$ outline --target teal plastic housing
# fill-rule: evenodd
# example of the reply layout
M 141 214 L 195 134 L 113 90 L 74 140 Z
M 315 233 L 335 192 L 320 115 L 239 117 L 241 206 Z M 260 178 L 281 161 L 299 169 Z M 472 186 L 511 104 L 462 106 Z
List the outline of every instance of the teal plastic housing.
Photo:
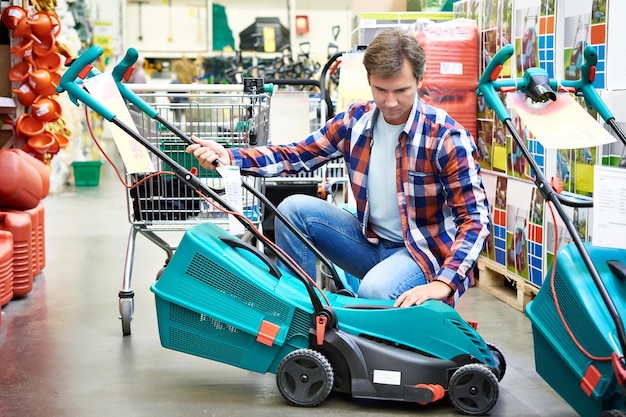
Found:
M 249 249 L 234 248 L 224 243 L 221 238 L 232 238 L 226 231 L 212 223 L 206 222 L 187 230 L 178 248 L 159 279 L 150 287 L 156 298 L 158 324 L 161 343 L 164 347 L 262 373 L 275 373 L 282 358 L 293 350 L 309 347 L 314 313 L 313 305 L 303 282 L 291 274 Z M 496 367 L 491 351 L 479 334 L 451 307 L 435 300 L 409 308 L 393 308 L 393 300 L 375 300 L 354 298 L 324 291 L 324 295 L 336 315 L 338 330 L 356 336 L 367 336 L 387 341 L 390 345 L 412 348 L 441 359 L 450 360 L 468 355 L 489 366 Z M 256 338 L 264 321 L 272 323 L 279 329 L 270 347 Z M 279 279 L 271 273 L 272 269 L 279 272 Z M 320 299 L 324 298 L 319 290 L 315 290 Z
M 584 349 L 597 358 L 610 357 L 613 351 L 623 356 L 616 331 L 615 325 L 576 247 L 572 243 L 558 251 L 553 293 L 550 282 L 551 267 L 547 277 L 534 300 L 528 303 L 526 313 L 532 323 L 535 357 L 535 366 L 538 374 L 582 416 L 598 416 L 603 410 L 616 409 L 625 410 L 626 403 L 610 361 L 590 359 L 575 345 L 558 313 L 557 304 L 561 311 L 566 323 Z M 584 243 L 619 314 L 623 317 L 626 310 L 626 283 L 613 274 L 606 263 L 610 260 L 617 260 L 626 264 L 626 250 L 594 246 L 590 243 Z M 597 368 L 601 375 L 591 394 L 587 395 L 581 385 L 589 366 Z
M 213 223 L 208 222 L 197 225 L 188 230 L 160 278 L 150 286 L 155 296 L 159 331 L 161 343 L 164 347 L 261 373 L 276 372 L 281 359 L 291 351 L 309 346 L 309 332 L 311 325 L 312 306 L 301 282 L 285 271 L 279 279 L 270 274 L 268 266 L 255 254 L 244 249 L 235 249 L 222 242 L 219 237 L 231 237 L 226 231 Z M 271 346 L 257 341 L 257 336 L 264 320 L 279 327 Z

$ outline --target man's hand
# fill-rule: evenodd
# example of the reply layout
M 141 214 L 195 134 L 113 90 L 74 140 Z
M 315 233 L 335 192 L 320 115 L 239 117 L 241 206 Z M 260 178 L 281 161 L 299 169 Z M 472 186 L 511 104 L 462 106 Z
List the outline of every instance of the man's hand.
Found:
M 419 305 L 426 301 L 431 299 L 438 300 L 443 300 L 449 297 L 451 294 L 452 288 L 442 281 L 434 281 L 424 285 L 417 286 L 405 292 L 398 297 L 394 304 L 395 307 L 409 307 L 415 305 Z
M 186 148 L 186 152 L 193 155 L 198 161 L 201 167 L 210 170 L 215 170 L 216 168 L 215 161 L 218 160 L 224 164 L 231 164 L 230 155 L 222 145 L 213 140 L 200 140 L 194 136 L 190 137 L 197 143 L 190 145 Z

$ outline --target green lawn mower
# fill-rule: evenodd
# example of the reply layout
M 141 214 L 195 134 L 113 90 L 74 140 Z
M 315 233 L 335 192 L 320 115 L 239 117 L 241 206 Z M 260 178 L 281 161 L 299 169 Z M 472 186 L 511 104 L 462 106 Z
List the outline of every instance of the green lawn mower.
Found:
M 248 222 L 240 221 L 257 240 L 268 243 L 264 251 L 210 222 L 201 223 L 186 231 L 178 247 L 160 276 L 150 287 L 155 296 L 161 344 L 166 348 L 258 372 L 275 374 L 278 389 L 288 404 L 310 408 L 321 404 L 332 391 L 346 393 L 355 398 L 400 401 L 426 405 L 447 398 L 460 413 L 471 415 L 487 414 L 498 401 L 499 383 L 507 368 L 504 356 L 496 346 L 483 340 L 473 325 L 464 320 L 455 309 L 439 301 L 432 301 L 408 308 L 394 308 L 392 300 L 362 299 L 321 289 L 289 258 L 263 239 L 263 234 Z M 179 179 L 192 189 L 216 202 L 228 211 L 236 211 L 219 192 L 211 188 L 124 123 L 81 86 L 81 78 L 99 75 L 90 65 L 103 51 L 98 47 L 91 47 L 75 60 L 62 77 L 57 92 L 67 92 L 74 103 L 80 101 L 126 132 L 173 169 Z M 186 144 L 192 143 L 190 138 L 170 124 L 127 88 L 120 88 L 123 97 L 141 108 L 173 132 Z M 122 87 L 122 76 L 137 58 L 137 52 L 131 48 L 112 73 Z M 306 242 L 308 242 L 258 190 L 242 181 L 242 186 L 255 195 Z M 311 246 L 312 250 L 331 273 L 337 287 L 341 289 L 342 284 L 332 264 Z M 262 87 L 262 81 L 248 80 L 245 84 Z M 273 259 L 279 259 L 286 267 L 279 267 Z M 268 256 L 266 251 L 271 251 L 275 258 Z
M 502 48 L 493 58 L 480 78 L 477 93 L 484 96 L 485 102 L 505 125 L 528 161 L 534 175 L 534 182 L 547 202 L 551 203 L 563 221 L 572 239 L 571 243 L 559 250 L 535 299 L 527 304 L 526 313 L 532 323 L 536 369 L 540 376 L 583 417 L 626 417 L 626 402 L 625 398 L 626 366 L 624 359 L 626 340 L 622 318 L 626 312 L 626 250 L 595 246 L 584 241 L 563 206 L 593 207 L 593 200 L 576 198 L 558 194 L 547 180 L 528 150 L 499 95 L 504 92 L 520 91 L 535 103 L 547 103 L 556 100 L 556 92 L 566 92 L 584 97 L 587 106 L 597 112 L 626 146 L 626 136 L 593 86 L 597 56 L 595 50 L 589 46 L 584 50 L 585 62 L 581 68 L 581 77 L 575 81 L 550 79 L 546 71 L 539 68 L 529 68 L 520 79 L 498 79 L 501 68 L 513 54 L 513 47 L 509 45 Z

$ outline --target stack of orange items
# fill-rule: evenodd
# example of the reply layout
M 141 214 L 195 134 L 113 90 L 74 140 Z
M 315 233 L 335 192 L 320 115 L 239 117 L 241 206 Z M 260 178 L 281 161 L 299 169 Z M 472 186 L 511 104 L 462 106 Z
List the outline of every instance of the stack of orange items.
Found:
M 474 20 L 461 18 L 442 22 L 424 21 L 419 21 L 417 25 L 418 29 L 416 35 L 426 53 L 427 65 L 420 92 L 421 96 L 430 103 L 447 111 L 452 117 L 463 125 L 475 138 L 477 131 L 477 97 L 475 92 L 479 75 L 479 38 L 477 24 Z

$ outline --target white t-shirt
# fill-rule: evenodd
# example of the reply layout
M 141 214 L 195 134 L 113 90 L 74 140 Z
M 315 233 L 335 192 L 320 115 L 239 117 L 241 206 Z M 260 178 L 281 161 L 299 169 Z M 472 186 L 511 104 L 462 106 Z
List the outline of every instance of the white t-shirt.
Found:
M 396 185 L 396 159 L 395 150 L 398 145 L 398 139 L 405 125 L 389 125 L 380 112 L 374 127 L 368 177 L 369 219 L 372 229 L 379 237 L 396 242 L 402 242 L 403 239 Z

